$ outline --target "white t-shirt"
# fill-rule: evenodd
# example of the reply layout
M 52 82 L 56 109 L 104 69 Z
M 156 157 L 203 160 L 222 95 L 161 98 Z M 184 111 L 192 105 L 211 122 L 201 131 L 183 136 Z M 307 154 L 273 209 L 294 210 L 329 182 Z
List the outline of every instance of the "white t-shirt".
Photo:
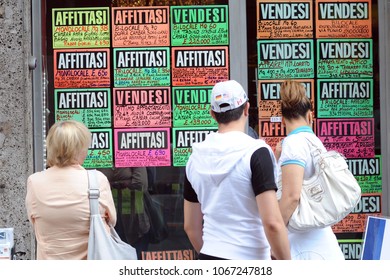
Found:
M 270 147 L 262 140 L 252 138 L 243 132 L 233 131 L 224 133 L 210 133 L 203 142 L 193 144 L 192 153 L 186 165 L 186 181 L 184 185 L 184 198 L 188 201 L 200 203 L 204 220 L 203 227 L 203 245 L 200 252 L 207 255 L 224 259 L 241 260 L 245 259 L 258 260 L 271 260 L 270 248 L 259 213 L 255 195 L 268 190 L 276 191 L 275 177 L 276 161 Z
M 293 232 L 289 230 L 289 238 L 291 249 L 291 253 L 292 259 L 301 260 L 315 259 L 336 260 L 343 260 L 344 256 L 338 244 L 337 239 L 330 226 L 322 229 L 318 229 L 302 232 Z M 318 148 L 325 150 L 325 148 L 321 141 L 314 133 L 310 127 L 306 126 L 302 126 L 293 131 L 283 140 L 282 147 L 282 152 L 278 162 L 279 168 L 279 172 L 281 172 L 281 167 L 290 164 L 294 164 L 302 166 L 304 169 L 304 179 L 309 179 L 314 173 L 314 166 L 312 157 L 310 151 L 310 144 L 306 138 L 309 138 Z

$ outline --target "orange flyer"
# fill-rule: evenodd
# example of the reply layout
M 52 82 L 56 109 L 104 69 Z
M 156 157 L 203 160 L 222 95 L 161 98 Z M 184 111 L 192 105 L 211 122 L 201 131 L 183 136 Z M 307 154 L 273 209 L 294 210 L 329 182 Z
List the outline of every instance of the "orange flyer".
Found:
M 345 0 L 341 1 L 329 0 L 318 0 L 316 6 L 316 38 L 372 38 L 372 4 L 371 0 Z
M 154 46 L 169 46 L 170 40 L 169 9 L 167 6 L 159 7 L 138 7 L 134 8 L 128 7 L 112 8 L 112 33 L 113 47 L 131 47 Z
M 313 8 L 312 10 L 313 1 L 311 0 L 298 1 L 284 0 L 277 1 L 271 0 L 257 0 L 257 39 L 271 39 L 304 38 L 313 38 Z
M 68 50 L 54 50 L 54 88 L 81 88 L 110 87 L 110 53 L 109 49 L 74 49 Z

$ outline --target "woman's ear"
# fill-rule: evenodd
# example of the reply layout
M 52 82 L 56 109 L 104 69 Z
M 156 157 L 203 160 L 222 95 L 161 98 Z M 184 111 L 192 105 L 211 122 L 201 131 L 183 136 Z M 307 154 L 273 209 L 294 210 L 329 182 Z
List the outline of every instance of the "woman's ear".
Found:
M 314 120 L 313 113 L 310 109 L 307 113 L 307 116 L 306 114 L 308 124 L 311 124 L 309 125 L 313 124 Z

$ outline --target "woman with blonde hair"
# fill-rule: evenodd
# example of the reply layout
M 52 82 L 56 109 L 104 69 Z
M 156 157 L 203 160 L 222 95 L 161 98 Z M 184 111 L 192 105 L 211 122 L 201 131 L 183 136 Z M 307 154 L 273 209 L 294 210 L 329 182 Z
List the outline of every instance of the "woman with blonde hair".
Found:
M 87 259 L 90 211 L 88 193 L 88 178 L 87 171 L 82 166 L 87 154 L 91 141 L 91 133 L 85 125 L 79 122 L 71 120 L 55 123 L 49 130 L 46 141 L 47 149 L 47 161 L 49 168 L 43 171 L 34 173 L 28 177 L 27 184 L 26 206 L 28 218 L 32 224 L 37 242 L 37 260 L 76 260 Z M 109 183 L 105 175 L 97 170 L 97 179 L 100 189 L 99 207 L 102 216 L 109 224 L 116 225 L 116 211 Z
M 287 135 L 275 152 L 278 159 L 279 173 L 282 179 L 281 197 L 279 201 L 280 209 L 285 223 L 287 226 L 291 216 L 298 205 L 302 188 L 303 180 L 308 179 L 314 174 L 314 166 L 313 159 L 310 152 L 309 140 L 321 149 L 325 151 L 325 147 L 321 141 L 314 133 L 312 129 L 313 120 L 312 103 L 306 95 L 306 90 L 302 83 L 295 81 L 289 80 L 282 82 L 280 90 L 280 94 L 282 115 L 286 130 Z M 335 235 L 330 227 L 309 230 L 307 231 L 295 231 L 289 230 L 289 237 L 292 259 L 305 260 L 344 260 L 344 256 L 339 246 Z

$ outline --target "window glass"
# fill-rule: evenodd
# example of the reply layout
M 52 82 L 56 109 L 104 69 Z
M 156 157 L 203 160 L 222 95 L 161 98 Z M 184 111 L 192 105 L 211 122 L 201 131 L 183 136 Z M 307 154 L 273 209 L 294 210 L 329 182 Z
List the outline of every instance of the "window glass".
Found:
M 252 109 L 252 119 L 249 124 L 255 128 L 261 137 L 274 148 L 278 142 L 286 136 L 281 117 L 278 91 L 280 82 L 286 79 L 295 79 L 303 81 L 313 105 L 315 121 L 313 130 L 328 150 L 337 150 L 345 156 L 350 169 L 355 176 L 362 190 L 362 198 L 352 213 L 333 227 L 346 259 L 359 259 L 366 220 L 369 215 L 381 215 L 382 180 L 380 138 L 380 118 L 378 12 L 378 1 L 347 1 L 320 0 L 290 1 L 256 0 L 247 2 L 248 72 L 248 91 L 256 94 L 250 96 L 252 104 L 257 104 L 257 108 Z
M 138 249 L 140 259 L 195 259 L 196 255 L 183 229 L 183 203 L 182 192 L 186 160 L 191 152 L 191 142 L 202 140 L 205 135 L 216 130 L 216 124 L 208 115 L 209 95 L 212 84 L 220 80 L 229 78 L 229 44 L 228 1 L 210 0 L 157 1 L 149 0 L 132 1 L 120 0 L 69 1 L 43 1 L 44 49 L 48 83 L 47 97 L 48 109 L 48 126 L 59 120 L 75 119 L 86 124 L 92 132 L 92 144 L 83 167 L 99 169 L 109 178 L 118 213 L 118 221 L 116 228 L 121 237 Z

